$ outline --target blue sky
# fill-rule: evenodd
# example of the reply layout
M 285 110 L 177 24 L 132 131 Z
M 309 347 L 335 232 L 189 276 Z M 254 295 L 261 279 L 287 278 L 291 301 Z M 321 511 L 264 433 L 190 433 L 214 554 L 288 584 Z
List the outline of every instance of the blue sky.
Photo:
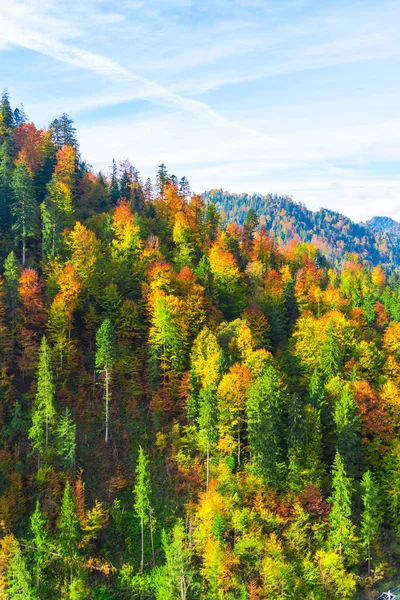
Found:
M 97 169 L 107 170 L 113 156 L 119 161 L 128 156 L 144 177 L 153 176 L 159 163 L 165 162 L 172 173 L 188 176 L 193 192 L 217 187 L 238 192 L 285 193 L 315 210 L 324 205 L 360 221 L 378 214 L 400 219 L 400 1 L 396 0 L 363 0 L 359 2 L 331 0 L 126 0 L 115 3 L 98 0 L 0 0 L 0 87 L 7 88 L 14 106 L 23 101 L 28 117 L 41 127 L 66 110 L 77 124 L 82 155 Z

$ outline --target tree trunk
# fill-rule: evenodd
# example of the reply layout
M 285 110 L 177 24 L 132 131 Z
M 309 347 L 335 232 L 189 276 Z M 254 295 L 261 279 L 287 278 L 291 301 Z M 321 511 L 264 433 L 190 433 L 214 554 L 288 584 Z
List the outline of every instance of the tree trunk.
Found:
M 109 416 L 109 385 L 108 374 L 108 370 L 106 370 L 105 373 L 105 385 L 106 397 L 105 416 L 106 424 L 105 439 L 106 444 L 108 441 Z
M 142 516 L 141 521 L 141 571 L 143 574 L 144 566 L 144 520 Z

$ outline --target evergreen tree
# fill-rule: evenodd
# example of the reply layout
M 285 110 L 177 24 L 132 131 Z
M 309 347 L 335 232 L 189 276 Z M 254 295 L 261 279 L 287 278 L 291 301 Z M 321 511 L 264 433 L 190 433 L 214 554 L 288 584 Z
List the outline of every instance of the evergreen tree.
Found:
M 55 258 L 60 252 L 62 245 L 62 239 L 61 234 L 65 227 L 71 224 L 73 212 L 72 198 L 71 193 L 68 187 L 57 179 L 57 175 L 53 174 L 52 178 L 47 187 L 47 193 L 44 201 L 41 206 L 42 220 L 43 244 L 43 255 Z
M 179 182 L 179 195 L 186 199 L 189 199 L 191 195 L 190 186 L 188 181 L 186 177 L 184 175 Z
M 324 339 L 321 350 L 321 366 L 323 375 L 326 381 L 328 381 L 338 373 L 341 361 L 341 352 L 335 329 L 335 325 L 333 321 L 330 321 L 326 331 L 325 339 Z
M 167 184 L 170 180 L 170 176 L 168 174 L 166 165 L 163 162 L 162 164 L 158 166 L 158 170 L 156 178 L 156 186 L 158 190 L 159 195 L 164 195 L 165 188 Z
M 151 490 L 151 483 L 149 469 L 148 467 L 149 463 L 148 459 L 141 445 L 139 448 L 139 454 L 136 472 L 136 481 L 134 489 L 135 502 L 134 506 L 137 517 L 140 519 L 141 529 L 141 573 L 144 569 L 144 526 L 150 523 L 150 529 L 152 544 L 153 546 L 152 515 L 152 511 L 150 502 Z M 154 550 L 153 552 L 153 561 L 154 559 Z
M 200 441 L 205 448 L 206 456 L 206 488 L 208 491 L 210 476 L 210 458 L 212 449 L 216 443 L 218 438 L 217 421 L 217 406 L 215 392 L 211 384 L 200 390 L 198 398 L 198 424 Z
M 118 175 L 118 170 L 117 163 L 113 157 L 111 169 L 110 192 L 110 200 L 112 205 L 115 206 L 118 202 L 121 197 L 120 186 Z
M 27 117 L 26 117 L 24 105 L 21 103 L 20 107 L 15 109 L 14 112 L 14 122 L 16 127 L 26 123 L 27 121 Z
M 18 305 L 19 294 L 18 293 L 18 287 L 20 275 L 20 266 L 13 251 L 9 253 L 4 263 L 4 274 L 6 298 L 6 302 L 11 315 L 13 316 Z
M 17 240 L 21 240 L 22 244 L 22 266 L 25 266 L 26 254 L 26 247 L 27 239 L 35 235 L 37 231 L 38 213 L 32 177 L 25 163 L 20 161 L 15 168 L 12 179 L 12 186 L 14 194 L 14 203 L 10 209 L 14 218 L 13 230 L 16 232 Z
M 0 148 L 0 230 L 5 234 L 9 231 L 11 220 L 11 207 L 13 203 L 12 174 L 13 167 L 12 148 L 11 143 L 9 139 L 5 139 Z
M 61 147 L 65 145 L 70 145 L 77 149 L 78 145 L 76 134 L 76 129 L 73 125 L 74 121 L 64 112 L 60 117 L 53 120 L 49 127 L 52 133 L 53 142 L 56 146 Z
M 183 521 L 180 519 L 175 524 L 170 538 L 163 532 L 162 542 L 166 561 L 164 566 L 157 570 L 155 577 L 156 600 L 174 600 L 178 598 L 181 600 L 187 600 L 189 591 L 193 583 L 194 575 L 192 564 L 192 550 L 185 529 Z
M 349 563 L 352 564 L 354 557 L 354 549 L 355 539 L 354 526 L 351 520 L 351 496 L 352 492 L 351 481 L 346 474 L 344 463 L 338 451 L 337 450 L 332 470 L 332 493 L 329 499 L 331 509 L 329 517 L 330 521 L 329 546 L 336 551 L 342 556 L 346 557 Z
M 2 125 L 6 130 L 12 130 L 15 126 L 14 118 L 14 114 L 10 104 L 8 92 L 5 90 L 2 94 L 0 105 L 0 113 Z
M 112 378 L 113 370 L 116 354 L 115 344 L 116 342 L 116 336 L 114 327 L 110 319 L 105 319 L 99 329 L 96 336 L 96 343 L 97 349 L 95 359 L 95 365 L 98 373 L 102 374 L 104 383 L 105 401 L 105 441 L 108 442 L 109 432 L 109 401 L 111 398 L 110 388 L 112 384 Z
M 18 541 L 14 539 L 10 551 L 10 558 L 5 578 L 6 582 L 6 595 L 3 597 L 12 600 L 36 600 L 37 597 L 31 583 L 31 576 L 28 569 Z
M 72 494 L 69 481 L 67 481 L 65 488 L 58 521 L 58 528 L 59 532 L 58 541 L 58 551 L 63 560 L 66 571 L 69 574 L 70 586 L 72 586 L 78 561 L 79 553 L 79 542 L 80 536 L 79 521 L 76 514 L 76 508 L 74 498 Z
M 345 384 L 335 399 L 333 417 L 335 428 L 337 448 L 344 462 L 347 473 L 352 477 L 355 475 L 355 471 L 359 461 L 359 439 L 358 432 L 360 420 L 351 389 L 349 384 Z
M 267 366 L 263 374 L 250 384 L 247 396 L 246 407 L 248 426 L 248 437 L 251 454 L 251 461 L 261 473 L 272 483 L 276 483 L 278 479 L 279 469 L 282 462 L 282 413 L 284 400 L 282 387 L 276 370 L 271 366 Z
M 367 553 L 368 573 L 369 577 L 371 574 L 371 545 L 377 537 L 379 532 L 379 528 L 382 521 L 382 515 L 380 509 L 379 490 L 378 485 L 375 480 L 370 471 L 364 473 L 361 484 L 362 491 L 363 509 L 361 516 L 361 538 L 363 545 L 366 549 Z
M 39 357 L 39 364 L 37 376 L 37 391 L 32 416 L 32 425 L 29 431 L 29 439 L 32 439 L 33 448 L 38 451 L 39 456 L 48 447 L 50 428 L 54 423 L 56 416 L 56 411 L 54 406 L 55 392 L 55 386 L 53 381 L 53 377 L 51 361 L 51 351 L 45 336 L 43 336 L 40 348 Z
M 50 553 L 51 544 L 48 533 L 46 529 L 46 522 L 41 513 L 39 501 L 37 499 L 35 510 L 31 517 L 30 527 L 32 538 L 33 552 L 34 570 L 36 578 L 36 587 L 38 592 L 40 592 L 41 577 L 48 564 Z
M 72 418 L 69 408 L 67 407 L 64 412 L 60 417 L 56 432 L 57 442 L 57 449 L 63 465 L 67 470 L 71 471 L 74 470 L 76 449 L 76 426 Z

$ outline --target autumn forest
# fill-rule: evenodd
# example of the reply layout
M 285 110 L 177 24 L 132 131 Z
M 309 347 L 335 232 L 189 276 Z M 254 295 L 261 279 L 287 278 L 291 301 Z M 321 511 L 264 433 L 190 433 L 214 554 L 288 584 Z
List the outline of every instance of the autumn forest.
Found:
M 45 129 L 37 129 L 4 93 L 0 106 L 0 598 L 47 600 L 259 600 L 281 598 L 321 600 L 377 597 L 387 584 L 399 582 L 400 540 L 400 297 L 399 247 L 390 235 L 379 239 L 371 233 L 369 256 L 359 248 L 326 245 L 331 221 L 307 216 L 311 237 L 283 235 L 299 223 L 294 206 L 279 202 L 279 232 L 270 225 L 278 214 L 271 206 L 269 216 L 245 196 L 233 204 L 217 190 L 200 196 L 192 193 L 186 177 L 172 175 L 163 163 L 152 180 L 143 181 L 130 160 L 113 161 L 108 173 L 96 173 L 82 158 L 73 121 L 64 113 Z

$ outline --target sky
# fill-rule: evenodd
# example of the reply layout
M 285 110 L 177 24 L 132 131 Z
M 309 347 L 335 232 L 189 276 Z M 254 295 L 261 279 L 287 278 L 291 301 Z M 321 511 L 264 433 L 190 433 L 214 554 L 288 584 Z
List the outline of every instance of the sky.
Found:
M 7 89 L 14 107 L 23 102 L 29 119 L 41 128 L 66 111 L 76 123 L 82 156 L 97 170 L 107 171 L 114 156 L 119 161 L 128 157 L 144 178 L 153 177 L 161 161 L 179 178 L 186 175 L 195 193 L 218 187 L 233 192 L 288 194 L 314 211 L 323 206 L 341 212 L 358 221 L 382 214 L 400 220 L 400 4 L 399 0 L 133 0 L 108 1 L 102 0 L 0 0 L 0 88 Z

